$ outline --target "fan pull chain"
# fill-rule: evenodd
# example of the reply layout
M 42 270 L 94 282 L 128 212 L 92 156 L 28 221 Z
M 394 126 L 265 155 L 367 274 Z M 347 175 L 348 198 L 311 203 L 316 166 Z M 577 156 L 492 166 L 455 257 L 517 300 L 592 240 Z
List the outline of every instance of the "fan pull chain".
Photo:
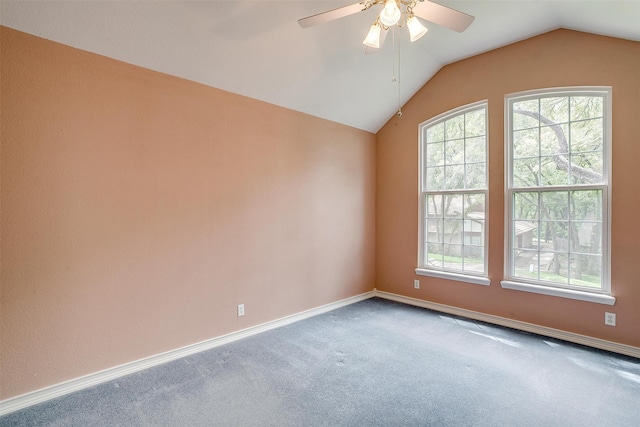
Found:
M 398 90 L 398 109 L 396 113 L 398 117 L 402 117 L 401 105 L 400 82 L 400 40 L 398 37 L 398 42 L 396 47 L 396 27 L 394 26 L 391 31 L 392 31 L 392 43 L 393 47 L 394 55 L 392 63 L 392 82 L 395 83 L 397 82 Z M 396 58 L 397 60 L 397 77 L 396 74 Z M 397 48 L 397 57 L 395 54 Z
M 396 28 L 394 27 L 396 26 L 392 27 L 392 44 L 394 55 L 392 62 L 392 81 L 394 84 L 397 80 L 396 75 L 396 58 L 395 54 L 396 48 L 396 39 L 395 34 Z
M 400 62 L 401 64 L 400 57 L 401 59 L 400 52 L 400 40 L 398 40 L 398 79 L 397 83 L 398 89 L 398 107 L 397 116 L 400 117 L 402 116 L 401 105 L 401 101 L 400 82 L 400 73 L 401 75 L 400 68 Z

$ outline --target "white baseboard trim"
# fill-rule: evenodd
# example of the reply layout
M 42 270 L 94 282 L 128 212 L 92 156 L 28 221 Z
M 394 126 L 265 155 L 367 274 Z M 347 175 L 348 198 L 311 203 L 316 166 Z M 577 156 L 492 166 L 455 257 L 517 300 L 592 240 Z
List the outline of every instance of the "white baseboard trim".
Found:
M 0 416 L 37 404 L 137 372 L 245 338 L 364 300 L 374 297 L 378 297 L 428 309 L 494 324 L 563 340 L 625 355 L 640 358 L 640 348 L 537 325 L 450 306 L 377 290 L 368 292 L 262 324 L 139 360 L 94 373 L 21 395 L 0 401 Z
M 375 295 L 375 290 L 288 316 L 259 325 L 183 347 L 87 375 L 31 392 L 0 401 L 0 416 L 37 404 L 134 373 L 140 371 L 207 350 L 283 326 L 339 308 L 370 298 Z
M 533 324 L 478 312 L 413 298 L 391 293 L 375 290 L 374 296 L 428 309 L 454 315 L 481 321 L 554 338 L 595 348 L 638 358 L 640 358 L 640 348 L 591 337 Z

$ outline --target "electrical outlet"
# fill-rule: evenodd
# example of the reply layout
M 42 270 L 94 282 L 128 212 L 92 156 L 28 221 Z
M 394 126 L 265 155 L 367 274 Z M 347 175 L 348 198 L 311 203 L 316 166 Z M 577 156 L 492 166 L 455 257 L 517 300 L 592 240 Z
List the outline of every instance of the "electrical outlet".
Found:
M 237 307 L 237 316 L 239 317 L 244 316 L 245 312 L 244 308 L 244 304 L 239 304 Z
M 605 325 L 614 326 L 616 326 L 616 314 L 614 313 L 605 312 Z
M 420 289 L 420 281 L 418 280 L 414 280 L 414 288 L 416 289 Z

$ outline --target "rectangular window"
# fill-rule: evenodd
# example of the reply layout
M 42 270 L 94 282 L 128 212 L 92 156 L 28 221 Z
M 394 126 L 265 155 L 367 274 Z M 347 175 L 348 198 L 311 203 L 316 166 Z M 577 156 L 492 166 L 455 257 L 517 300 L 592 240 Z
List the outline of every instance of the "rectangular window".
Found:
M 505 281 L 529 283 L 537 286 L 595 293 L 609 293 L 608 214 L 610 135 L 610 88 L 577 88 L 511 95 L 506 97 L 507 128 L 506 149 L 507 174 L 506 189 L 507 253 L 505 259 Z
M 464 280 L 464 276 L 480 276 L 486 278 L 487 264 L 486 256 L 487 198 L 487 106 L 485 101 L 447 112 L 420 125 L 420 193 L 419 256 L 417 273 L 449 278 L 448 273 L 457 280 Z M 478 281 L 482 284 L 488 284 L 488 279 Z M 479 282 L 470 278 L 472 282 Z

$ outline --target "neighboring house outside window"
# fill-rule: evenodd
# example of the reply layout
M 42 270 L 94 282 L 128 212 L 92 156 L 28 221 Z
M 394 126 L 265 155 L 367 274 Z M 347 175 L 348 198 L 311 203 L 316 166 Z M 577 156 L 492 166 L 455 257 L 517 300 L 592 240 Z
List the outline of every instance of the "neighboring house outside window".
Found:
M 502 287 L 561 296 L 565 293 L 578 295 L 601 294 L 605 300 L 598 302 L 608 303 L 609 284 L 609 186 L 611 134 L 611 89 L 598 87 L 553 89 L 508 95 L 505 100 L 507 133 L 505 137 L 506 157 L 505 235 L 506 239 L 505 274 Z
M 420 210 L 418 264 L 416 274 L 455 279 L 489 286 L 487 275 L 487 118 L 487 103 L 483 101 L 453 110 L 422 123 L 419 129 L 420 164 L 419 201 Z

